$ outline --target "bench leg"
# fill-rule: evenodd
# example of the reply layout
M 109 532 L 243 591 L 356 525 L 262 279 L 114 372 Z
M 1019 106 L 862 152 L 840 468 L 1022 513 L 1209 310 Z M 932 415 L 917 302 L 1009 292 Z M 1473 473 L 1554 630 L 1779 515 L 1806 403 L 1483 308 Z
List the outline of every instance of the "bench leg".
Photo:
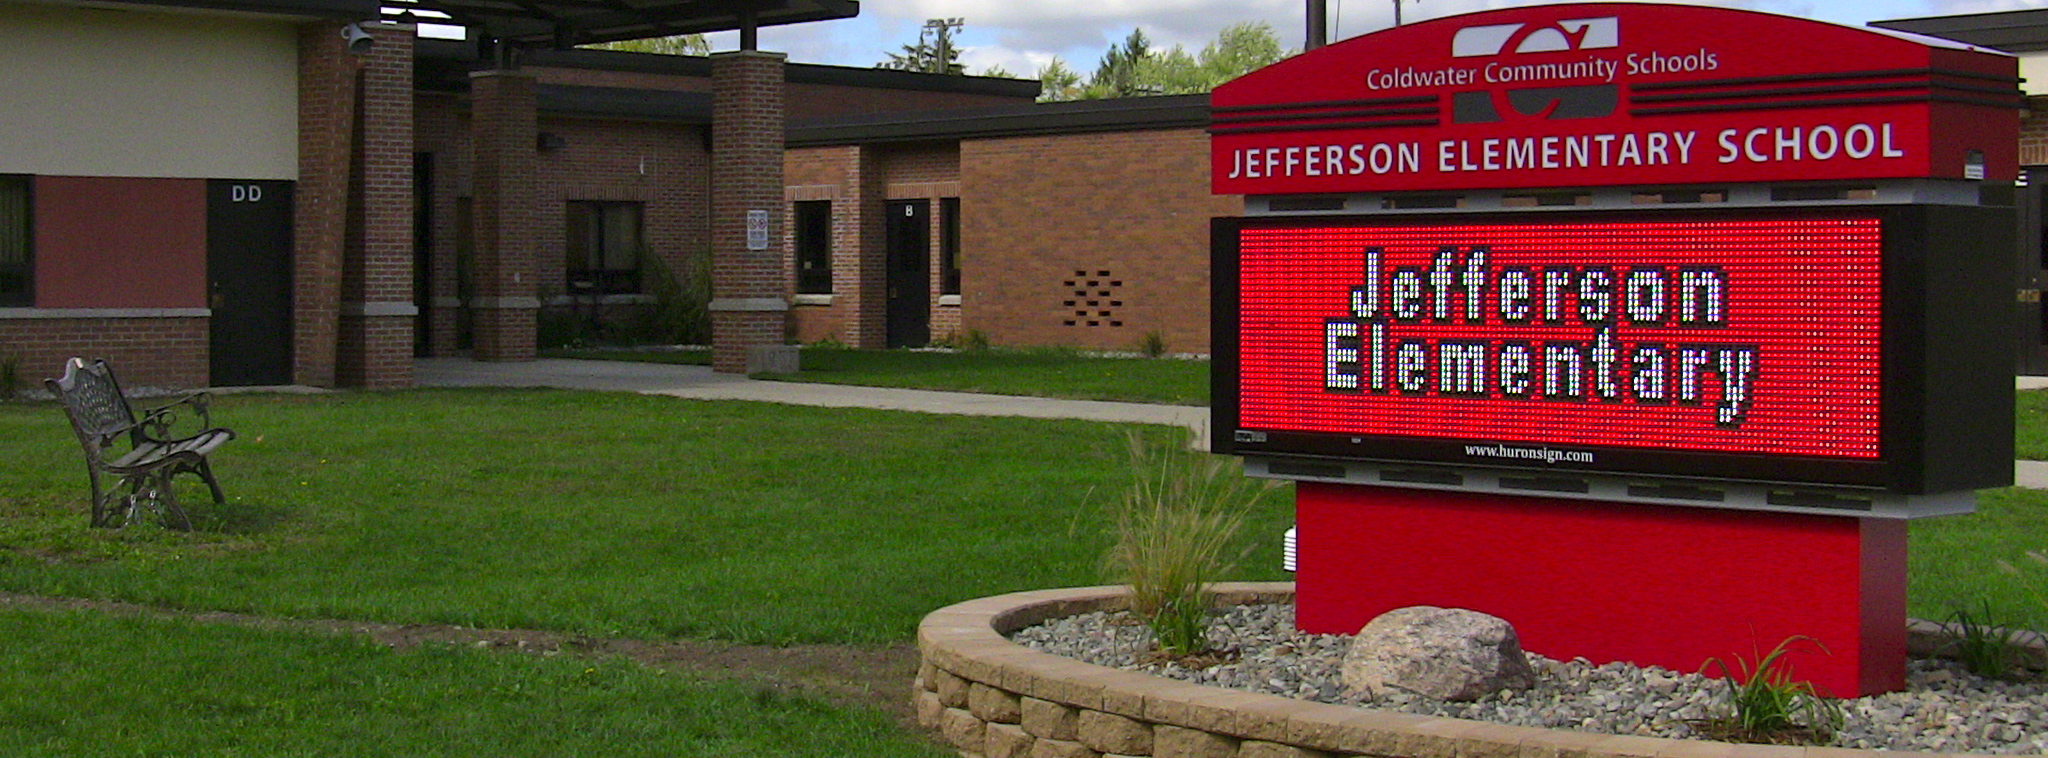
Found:
M 158 477 L 156 505 L 159 517 L 166 528 L 188 532 L 192 527 L 189 518 L 177 502 L 172 480 L 175 472 L 165 468 Z
M 97 527 L 118 528 L 129 526 L 152 514 L 167 528 L 178 530 L 191 530 L 191 521 L 177 501 L 171 481 L 175 472 L 167 468 L 126 477 L 122 483 L 128 489 L 127 494 L 109 493 L 105 507 L 96 506 L 93 525 Z
M 221 487 L 210 468 L 210 462 L 202 457 L 195 467 L 196 471 L 209 487 L 215 505 L 225 505 L 225 498 Z

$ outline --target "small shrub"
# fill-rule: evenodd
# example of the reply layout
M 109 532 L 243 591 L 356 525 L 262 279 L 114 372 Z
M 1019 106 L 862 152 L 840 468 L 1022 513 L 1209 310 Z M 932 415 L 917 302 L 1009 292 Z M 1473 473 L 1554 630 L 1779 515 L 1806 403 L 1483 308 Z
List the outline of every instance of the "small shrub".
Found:
M 1693 723 L 1709 737 L 1750 743 L 1824 745 L 1831 741 L 1844 721 L 1843 711 L 1839 702 L 1819 694 L 1809 681 L 1793 680 L 1782 658 L 1801 643 L 1808 643 L 1826 655 L 1826 647 L 1809 636 L 1795 635 L 1780 642 L 1772 651 L 1757 658 L 1754 663 L 1737 657 L 1740 677 L 1719 659 L 1710 659 L 1702 669 L 1717 667 L 1729 686 L 1725 704 L 1726 715 Z
M 709 305 L 712 298 L 712 285 L 709 267 L 711 254 L 707 251 L 686 258 L 681 266 L 672 266 L 663 255 L 649 253 L 642 256 L 642 273 L 648 294 L 656 300 L 643 339 L 656 344 L 705 345 L 711 342 L 711 320 Z
M 992 342 L 986 333 L 980 330 L 969 328 L 960 337 L 961 349 L 972 352 L 984 352 L 992 349 Z
M 1943 631 L 1952 639 L 1952 652 L 1956 660 L 1976 675 L 1991 678 L 2006 678 L 2011 676 L 2018 661 L 2022 643 L 2018 631 L 2002 626 L 1992 613 L 1988 599 L 1980 601 L 1980 610 L 1974 614 L 1966 610 L 1956 610 L 1942 624 Z
M 1128 441 L 1133 480 L 1130 490 L 1110 507 L 1114 542 L 1103 560 L 1112 580 L 1131 586 L 1130 609 L 1151 628 L 1159 653 L 1172 657 L 1196 656 L 1208 651 L 1206 634 L 1214 581 L 1232 568 L 1235 556 L 1226 555 L 1262 485 L 1242 475 L 1232 460 L 1179 446 L 1157 444 L 1133 434 Z
M 1141 338 L 1137 351 L 1148 358 L 1158 358 L 1166 355 L 1168 348 L 1163 332 L 1159 330 L 1150 330 Z
M 24 360 L 20 354 L 12 351 L 0 351 L 0 400 L 11 400 L 18 397 L 22 387 L 21 365 Z

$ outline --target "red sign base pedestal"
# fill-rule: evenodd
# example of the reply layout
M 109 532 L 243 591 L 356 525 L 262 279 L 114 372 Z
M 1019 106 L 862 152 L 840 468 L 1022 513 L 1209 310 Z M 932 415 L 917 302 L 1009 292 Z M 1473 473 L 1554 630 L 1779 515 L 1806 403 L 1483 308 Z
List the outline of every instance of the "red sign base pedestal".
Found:
M 1691 673 L 1718 658 L 1737 674 L 1788 637 L 1805 634 L 1826 646 L 1826 655 L 1808 646 L 1786 657 L 1792 675 L 1840 698 L 1898 690 L 1905 684 L 1906 521 L 1646 505 L 1473 493 L 1439 492 L 1301 482 L 1297 491 L 1297 623 L 1304 632 L 1352 634 L 1385 610 L 1418 605 L 1465 608 L 1499 616 L 1515 626 L 1524 649 L 1556 659 L 1583 657 L 1598 663 L 1621 661 Z

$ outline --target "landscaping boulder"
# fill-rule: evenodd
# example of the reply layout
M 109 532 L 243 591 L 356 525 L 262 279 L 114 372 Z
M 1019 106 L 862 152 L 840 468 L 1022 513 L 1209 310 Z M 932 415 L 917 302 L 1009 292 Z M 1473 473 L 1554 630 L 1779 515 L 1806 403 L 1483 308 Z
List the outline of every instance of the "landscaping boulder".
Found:
M 1340 670 L 1346 690 L 1377 696 L 1390 689 L 1451 701 L 1469 701 L 1503 689 L 1525 689 L 1533 686 L 1534 676 L 1511 625 L 1499 618 L 1470 610 L 1418 606 L 1391 610 L 1368 623 L 1354 639 Z

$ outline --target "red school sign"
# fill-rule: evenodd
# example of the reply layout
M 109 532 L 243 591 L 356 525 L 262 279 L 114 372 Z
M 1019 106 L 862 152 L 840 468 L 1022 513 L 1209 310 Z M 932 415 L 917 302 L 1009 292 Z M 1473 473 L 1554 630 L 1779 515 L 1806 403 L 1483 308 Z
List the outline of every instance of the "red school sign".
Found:
M 2017 67 L 2012 57 L 1955 44 L 1750 11 L 1675 5 L 1612 3 L 1517 8 L 1438 19 L 1367 35 L 1297 56 L 1224 85 L 1212 93 L 1212 186 L 1216 193 L 1253 195 L 1909 178 L 2013 180 L 2016 165 Z

